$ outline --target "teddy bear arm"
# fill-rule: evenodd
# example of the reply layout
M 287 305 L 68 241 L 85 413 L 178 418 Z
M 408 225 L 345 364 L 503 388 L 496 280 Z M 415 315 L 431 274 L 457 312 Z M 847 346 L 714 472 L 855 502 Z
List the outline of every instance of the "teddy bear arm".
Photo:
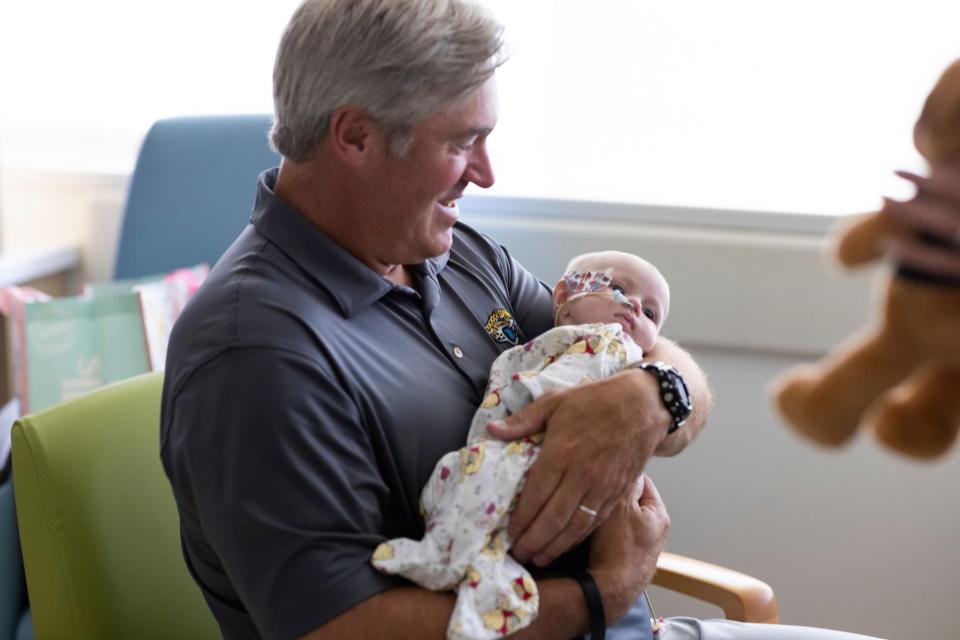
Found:
M 878 260 L 883 255 L 884 249 L 883 244 L 885 239 L 896 237 L 908 233 L 907 229 L 900 223 L 888 216 L 880 213 L 875 213 L 861 216 L 840 229 L 835 250 L 837 260 L 844 266 L 851 267 L 862 265 Z

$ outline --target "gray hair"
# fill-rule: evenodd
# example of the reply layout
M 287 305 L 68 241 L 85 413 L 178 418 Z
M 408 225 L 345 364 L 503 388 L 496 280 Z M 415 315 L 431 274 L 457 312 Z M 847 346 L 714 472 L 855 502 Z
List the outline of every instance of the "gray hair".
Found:
M 304 161 L 327 134 L 334 109 L 349 104 L 364 108 L 383 128 L 393 157 L 405 156 L 410 129 L 425 117 L 457 101 L 489 79 L 506 58 L 502 27 L 485 8 L 470 0 L 305 0 L 291 18 L 280 44 L 274 68 L 274 123 L 270 133 L 271 144 L 280 154 L 296 162 Z

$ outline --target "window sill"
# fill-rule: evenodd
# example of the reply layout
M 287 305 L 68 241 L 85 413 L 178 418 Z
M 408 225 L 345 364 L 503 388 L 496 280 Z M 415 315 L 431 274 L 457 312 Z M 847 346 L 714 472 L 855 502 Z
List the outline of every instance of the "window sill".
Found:
M 80 265 L 80 250 L 75 247 L 60 247 L 56 248 L 25 252 L 9 253 L 0 255 L 0 286 L 21 285 L 59 274 L 75 271 Z

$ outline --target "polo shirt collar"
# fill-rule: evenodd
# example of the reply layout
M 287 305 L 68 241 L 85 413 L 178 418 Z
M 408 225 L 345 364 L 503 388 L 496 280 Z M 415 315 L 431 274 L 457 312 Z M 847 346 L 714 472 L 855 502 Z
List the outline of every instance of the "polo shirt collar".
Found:
M 277 197 L 274 191 L 279 168 L 273 168 L 259 175 L 255 205 L 250 220 L 259 233 L 269 240 L 334 297 L 345 317 L 351 317 L 379 300 L 394 288 L 393 284 L 365 265 L 312 224 L 308 219 Z M 412 270 L 421 277 L 426 277 L 436 283 L 438 274 L 446 265 L 449 259 L 449 251 L 418 265 L 412 265 Z

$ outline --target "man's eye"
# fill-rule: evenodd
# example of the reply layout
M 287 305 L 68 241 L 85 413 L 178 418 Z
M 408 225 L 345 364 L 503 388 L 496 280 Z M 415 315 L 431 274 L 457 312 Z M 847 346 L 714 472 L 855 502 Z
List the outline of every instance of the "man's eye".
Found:
M 470 151 L 473 147 L 475 143 L 475 139 L 466 141 L 455 142 L 454 145 L 455 148 L 460 151 Z

